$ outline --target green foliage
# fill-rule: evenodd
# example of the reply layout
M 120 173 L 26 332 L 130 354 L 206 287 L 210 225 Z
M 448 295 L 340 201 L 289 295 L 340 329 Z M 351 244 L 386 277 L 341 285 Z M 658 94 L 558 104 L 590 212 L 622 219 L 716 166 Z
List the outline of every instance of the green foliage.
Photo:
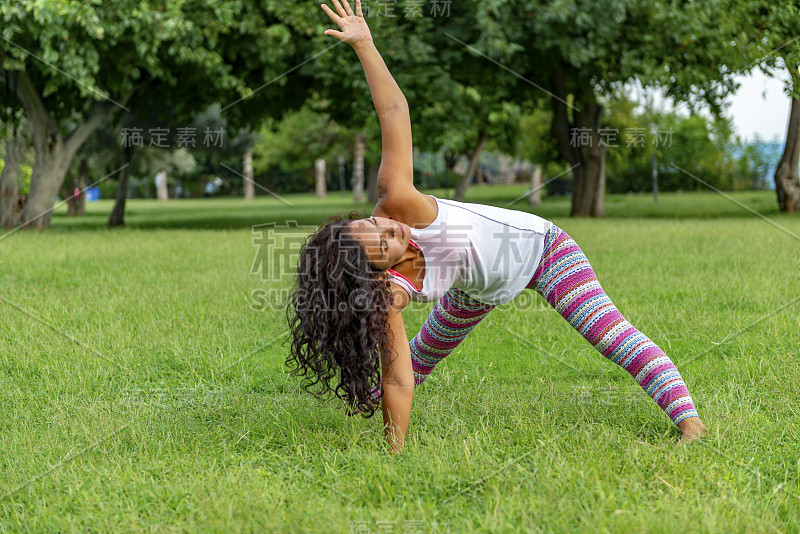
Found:
M 20 165 L 19 190 L 21 194 L 28 194 L 30 190 L 30 185 L 32 173 L 32 167 L 26 164 Z
M 541 104 L 532 111 L 520 116 L 520 135 L 517 140 L 517 149 L 515 154 L 536 163 L 543 164 L 555 161 L 559 157 L 557 145 L 551 131 L 552 118 L 553 114 L 549 106 Z
M 785 90 L 787 94 L 800 99 L 800 42 L 797 38 L 797 29 L 800 25 L 800 8 L 796 2 L 784 0 L 739 0 L 728 17 L 737 21 L 741 29 L 740 37 L 745 46 L 752 67 L 758 67 L 768 74 L 773 75 L 776 68 L 786 69 L 790 76 L 786 81 Z
M 266 176 L 270 186 L 286 192 L 304 191 L 313 188 L 315 172 L 314 163 L 318 157 L 326 160 L 328 170 L 334 170 L 338 177 L 338 169 L 337 156 L 344 156 L 350 162 L 352 149 L 353 135 L 331 119 L 327 114 L 313 111 L 308 105 L 296 111 L 286 113 L 281 120 L 270 120 L 261 128 L 254 150 L 254 172 Z
M 174 150 L 170 150 L 146 147 L 138 150 L 136 154 L 132 171 L 136 176 L 151 178 L 161 170 L 166 171 L 169 182 L 174 182 L 176 177 L 181 178 L 195 169 L 196 163 L 194 156 L 185 148 L 179 148 Z
M 732 190 L 764 188 L 763 177 L 774 162 L 758 144 L 748 145 L 734 138 L 730 119 L 705 117 L 700 115 L 686 116 L 676 112 L 648 112 L 637 102 L 624 96 L 608 102 L 604 115 L 606 154 L 606 172 L 607 188 L 610 193 L 644 192 L 652 190 L 652 156 L 655 151 L 659 175 L 659 190 L 666 191 L 708 189 L 705 185 L 671 166 L 676 165 L 718 188 Z M 522 117 L 518 155 L 543 166 L 545 180 L 564 171 L 550 129 L 553 114 L 547 109 L 538 109 Z M 546 187 L 546 190 L 560 190 L 569 176 Z
M 469 153 L 474 150 L 482 130 L 489 135 L 488 149 L 497 148 L 511 153 L 517 132 L 517 118 L 523 106 L 512 99 L 509 90 L 519 90 L 514 77 L 498 76 L 486 65 L 486 61 L 472 54 L 446 34 L 470 41 L 477 34 L 474 22 L 463 19 L 463 10 L 452 5 L 451 16 L 430 16 L 431 4 L 424 6 L 420 17 L 407 16 L 411 2 L 389 6 L 395 16 L 377 15 L 388 3 L 370 2 L 372 11 L 364 11 L 378 50 L 404 93 L 410 107 L 415 145 L 434 152 L 441 150 L 450 155 Z M 377 161 L 380 153 L 380 137 L 374 117 L 375 111 L 363 70 L 353 50 L 347 45 L 337 43 L 335 39 L 319 34 L 331 24 L 317 4 L 301 4 L 294 10 L 308 20 L 315 48 L 321 55 L 306 67 L 314 76 L 315 110 L 324 112 L 343 127 L 356 132 L 363 129 L 368 132 L 367 161 Z
M 640 109 L 634 101 L 623 98 L 612 103 L 607 110 L 606 121 L 608 128 L 617 136 L 607 150 L 607 186 L 610 193 L 643 192 L 652 190 L 652 157 L 655 152 L 657 162 L 659 191 L 706 190 L 706 185 L 691 177 L 688 173 L 722 190 L 760 189 L 764 187 L 763 178 L 772 164 L 767 153 L 759 149 L 759 145 L 747 145 L 733 135 L 731 119 L 707 117 L 696 114 L 687 116 L 676 112 L 650 112 Z
M 367 15 L 377 46 L 410 103 L 415 145 L 424 150 L 456 154 L 470 151 L 482 130 L 490 132 L 488 148 L 544 163 L 546 176 L 562 172 L 549 131 L 553 74 L 556 64 L 566 69 L 570 94 L 594 90 L 613 104 L 630 80 L 665 87 L 669 94 L 697 106 L 704 102 L 716 113 L 722 96 L 731 88 L 731 74 L 758 65 L 772 65 L 779 55 L 791 67 L 800 49 L 795 39 L 797 12 L 791 2 L 760 0 L 710 0 L 698 3 L 675 0 L 571 0 L 567 1 L 471 0 L 451 6 L 450 17 L 432 17 L 427 4 L 417 19 L 402 14 L 405 3 L 395 6 L 395 16 Z M 256 172 L 286 190 L 301 190 L 312 183 L 314 157 L 324 157 L 334 168 L 336 155 L 349 153 L 355 132 L 367 131 L 367 169 L 380 155 L 380 135 L 364 73 L 352 48 L 321 33 L 331 25 L 317 3 L 300 3 L 289 8 L 280 0 L 258 2 L 201 0 L 86 2 L 43 0 L 0 3 L 3 67 L 25 70 L 45 95 L 45 105 L 65 127 L 94 101 L 108 95 L 117 100 L 139 88 L 130 108 L 185 123 L 215 100 L 231 131 L 248 124 L 258 125 L 263 137 L 255 154 Z M 692 139 L 710 139 L 717 126 L 681 123 L 673 142 L 687 144 L 660 158 L 686 162 L 693 172 L 732 175 L 746 171 L 716 155 L 719 151 L 691 146 Z M 608 151 L 609 184 L 624 189 L 648 178 L 649 154 L 634 155 L 616 149 Z M 221 161 L 238 170 L 241 155 L 202 152 L 190 177 L 218 175 Z M 305 103 L 307 109 L 294 117 L 295 131 L 283 114 Z M 29 56 L 23 49 L 32 50 L 63 73 Z M 721 187 L 738 180 L 711 176 Z
M 343 137 L 347 132 L 325 114 L 313 112 L 308 106 L 287 114 L 279 121 L 270 121 L 263 126 L 254 150 L 257 156 L 254 160 L 254 168 L 261 173 L 273 166 L 278 166 L 281 170 L 289 172 L 313 169 L 314 159 L 321 158 L 330 160 L 351 151 L 350 140 Z
M 30 187 L 30 183 L 32 172 L 31 166 L 25 163 L 20 164 L 19 172 L 18 185 L 20 194 L 28 194 Z M 0 158 L 0 171 L 1 173 L 5 165 L 4 159 Z
M 474 16 L 481 31 L 475 44 L 514 71 L 552 91 L 552 78 L 555 67 L 560 66 L 567 76 L 567 91 L 580 93 L 593 90 L 609 96 L 617 94 L 628 81 L 637 79 L 647 86 L 659 85 L 667 88 L 670 95 L 686 101 L 702 100 L 718 110 L 721 97 L 732 88 L 729 73 L 741 67 L 743 59 L 735 54 L 725 39 L 735 24 L 725 17 L 729 0 L 712 0 L 705 2 L 684 2 L 676 0 L 588 0 L 548 1 L 495 0 L 471 2 L 465 13 Z M 529 92 L 542 94 L 541 89 L 528 88 Z
M 517 142 L 517 150 L 515 155 L 542 166 L 542 182 L 562 174 L 562 178 L 558 178 L 543 188 L 542 192 L 543 196 L 552 191 L 563 192 L 570 187 L 570 175 L 564 171 L 569 168 L 560 161 L 560 157 L 555 139 L 551 132 L 551 127 L 553 114 L 551 108 L 544 103 L 540 103 L 534 110 L 520 117 L 520 135 Z
M 658 164 L 659 178 L 659 189 L 666 191 L 707 189 L 704 185 L 672 166 L 673 164 L 719 188 L 730 189 L 732 162 L 725 148 L 729 140 L 727 135 L 717 136 L 715 129 L 720 123 L 698 115 L 682 116 L 674 113 L 666 114 L 661 113 L 651 115 L 643 114 L 629 122 L 642 130 L 644 146 L 629 146 L 625 135 L 633 131 L 631 126 L 618 127 L 611 119 L 609 127 L 620 132 L 617 142 L 620 146 L 608 148 L 607 181 L 609 192 L 646 191 L 652 190 L 651 174 L 653 153 L 655 152 Z M 656 130 L 651 130 L 651 125 L 655 126 Z
M 302 75 L 283 78 L 268 86 L 268 82 L 299 62 L 297 54 L 303 54 L 304 42 L 294 38 L 292 29 L 279 21 L 278 16 L 284 9 L 281 2 L 273 0 L 258 3 L 235 1 L 196 0 L 88 2 L 41 0 L 26 0 L 18 3 L 0 2 L 1 35 L 7 40 L 0 42 L 3 68 L 14 70 L 24 69 L 44 98 L 45 108 L 60 122 L 72 118 L 75 111 L 83 112 L 95 101 L 108 97 L 121 101 L 139 89 L 141 99 L 129 103 L 139 111 L 148 106 L 153 113 L 185 119 L 216 101 L 230 106 L 227 112 L 228 120 L 238 126 L 259 121 L 263 115 L 276 113 L 283 107 L 302 99 L 309 84 L 303 82 Z M 49 65 L 31 57 L 26 50 L 33 52 Z M 156 99 L 155 105 L 145 106 L 145 101 Z
M 100 199 L 115 199 L 118 188 L 118 181 L 112 180 L 106 180 L 97 185 L 100 190 Z M 105 211 L 107 212 L 110 211 L 111 207 Z M 129 187 L 133 184 L 129 183 Z

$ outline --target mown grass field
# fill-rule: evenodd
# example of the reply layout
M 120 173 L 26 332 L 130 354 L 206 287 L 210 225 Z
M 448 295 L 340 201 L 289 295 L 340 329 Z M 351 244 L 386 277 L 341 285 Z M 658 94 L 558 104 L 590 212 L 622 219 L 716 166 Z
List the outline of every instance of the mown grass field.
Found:
M 335 193 L 321 203 L 307 195 L 287 196 L 293 208 L 267 196 L 248 206 L 238 199 L 129 202 L 128 228 L 110 231 L 103 227 L 110 203 L 91 204 L 86 219 L 67 220 L 60 209 L 47 233 L 18 232 L 0 239 L 0 531 L 217 532 L 694 532 L 800 532 L 800 359 L 800 239 L 800 218 L 777 215 L 772 193 L 733 194 L 734 199 L 769 217 L 779 228 L 717 194 L 663 194 L 655 207 L 648 196 L 607 197 L 607 220 L 569 219 L 567 199 L 548 199 L 536 212 L 564 228 L 582 246 L 609 295 L 627 318 L 663 348 L 681 371 L 710 434 L 701 442 L 677 449 L 678 430 L 623 369 L 604 359 L 534 292 L 493 311 L 416 393 L 405 452 L 395 457 L 385 454 L 380 418 L 346 417 L 339 403 L 318 401 L 300 389 L 284 368 L 286 325 L 282 310 L 258 305 L 255 295 L 288 288 L 291 279 L 270 280 L 250 272 L 258 250 L 250 225 L 291 220 L 307 225 L 352 205 Z M 490 201 L 502 206 L 525 190 L 521 187 L 473 189 L 466 201 Z M 410 337 L 419 329 L 432 305 L 413 305 L 404 316 Z

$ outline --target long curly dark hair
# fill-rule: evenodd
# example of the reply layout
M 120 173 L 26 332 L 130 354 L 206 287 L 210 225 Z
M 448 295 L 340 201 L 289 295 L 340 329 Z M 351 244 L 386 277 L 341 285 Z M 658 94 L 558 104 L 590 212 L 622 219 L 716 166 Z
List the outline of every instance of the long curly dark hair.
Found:
M 286 314 L 292 336 L 290 351 L 285 363 L 291 368 L 290 376 L 301 376 L 303 387 L 318 398 L 331 391 L 345 402 L 348 416 L 358 413 L 367 418 L 372 417 L 377 409 L 371 394 L 380 383 L 381 373 L 380 349 L 390 347 L 387 319 L 391 296 L 388 282 L 380 278 L 382 270 L 372 264 L 358 241 L 350 233 L 348 225 L 354 220 L 361 218 L 355 210 L 344 217 L 335 215 L 325 220 L 316 232 L 308 237 L 300 250 L 297 279 L 288 299 Z

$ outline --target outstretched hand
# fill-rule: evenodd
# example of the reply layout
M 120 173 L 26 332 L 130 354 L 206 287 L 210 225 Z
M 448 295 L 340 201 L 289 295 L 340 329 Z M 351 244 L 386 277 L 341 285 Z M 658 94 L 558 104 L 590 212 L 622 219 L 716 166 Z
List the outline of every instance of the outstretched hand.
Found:
M 358 43 L 368 41 L 372 41 L 371 33 L 363 16 L 360 0 L 356 0 L 356 14 L 354 14 L 347 0 L 340 0 L 344 4 L 344 8 L 339 0 L 332 0 L 338 13 L 334 13 L 327 4 L 322 4 L 321 7 L 337 25 L 341 31 L 329 29 L 325 30 L 324 34 L 336 37 L 340 40 L 354 46 Z

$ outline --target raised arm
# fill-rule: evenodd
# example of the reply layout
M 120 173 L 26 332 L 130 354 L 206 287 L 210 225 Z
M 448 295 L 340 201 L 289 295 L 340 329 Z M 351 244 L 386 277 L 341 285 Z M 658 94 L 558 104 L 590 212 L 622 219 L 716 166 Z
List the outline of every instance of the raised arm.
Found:
M 398 109 L 407 108 L 407 103 L 405 97 L 383 61 L 374 44 L 370 30 L 362 14 L 360 0 L 355 1 L 358 15 L 355 15 L 346 0 L 342 0 L 344 7 L 340 4 L 339 0 L 332 0 L 337 10 L 338 15 L 331 10 L 325 3 L 322 7 L 333 21 L 340 27 L 341 31 L 327 29 L 323 34 L 333 36 L 353 46 L 363 66 L 375 107 L 379 117 Z
M 321 6 L 334 22 L 340 27 L 341 31 L 327 29 L 324 33 L 352 45 L 363 67 L 381 127 L 382 141 L 382 155 L 380 168 L 378 174 L 378 194 L 383 198 L 391 196 L 395 204 L 402 205 L 407 204 L 411 197 L 420 196 L 413 185 L 413 149 L 410 116 L 408 102 L 391 74 L 374 44 L 372 37 L 366 22 L 362 15 L 360 0 L 356 0 L 357 15 L 353 14 L 347 0 L 342 0 L 344 6 L 337 0 L 332 0 L 337 9 L 338 15 L 325 4 Z

